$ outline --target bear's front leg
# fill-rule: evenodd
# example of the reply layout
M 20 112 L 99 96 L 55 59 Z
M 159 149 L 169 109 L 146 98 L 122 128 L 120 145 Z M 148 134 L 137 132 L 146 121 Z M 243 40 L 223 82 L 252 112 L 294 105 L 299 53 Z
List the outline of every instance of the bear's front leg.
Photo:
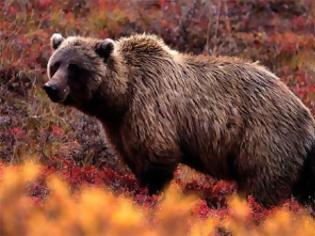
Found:
M 148 188 L 150 196 L 151 195 L 156 194 L 163 190 L 166 185 L 172 180 L 177 164 L 173 163 L 164 164 L 158 163 L 149 163 L 141 173 L 139 177 L 139 181 L 141 186 L 145 186 Z
M 175 130 L 164 126 L 168 122 L 162 123 L 157 120 L 163 120 L 162 118 L 152 117 L 147 120 L 141 120 L 131 121 L 124 126 L 120 131 L 121 137 L 121 144 L 123 156 L 127 164 L 138 180 L 141 186 L 148 188 L 150 194 L 154 194 L 160 192 L 170 181 L 173 178 L 174 172 L 177 166 L 181 161 L 182 155 L 180 148 L 177 144 Z M 146 109 L 142 107 L 143 108 L 139 114 L 145 114 Z

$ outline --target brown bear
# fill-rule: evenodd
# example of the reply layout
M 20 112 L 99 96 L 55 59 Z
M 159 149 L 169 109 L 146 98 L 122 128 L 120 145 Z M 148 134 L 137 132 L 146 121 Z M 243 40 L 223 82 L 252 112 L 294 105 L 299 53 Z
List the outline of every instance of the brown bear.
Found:
M 144 34 L 121 38 L 117 41 L 78 37 L 65 38 L 59 34 L 54 34 L 51 39 L 51 45 L 54 51 L 48 62 L 48 71 L 49 81 L 43 86 L 52 101 L 71 106 L 99 119 L 103 126 L 108 139 L 135 175 L 141 184 L 148 187 L 150 193 L 157 193 L 172 179 L 174 170 L 179 163 L 183 163 L 201 172 L 217 178 L 235 180 L 238 184 L 240 191 L 252 195 L 260 202 L 266 205 L 275 204 L 293 194 L 301 201 L 305 201 L 309 196 L 313 197 L 315 188 L 314 156 L 315 122 L 310 112 L 279 78 L 262 66 L 236 58 L 184 54 L 171 49 L 157 36 Z

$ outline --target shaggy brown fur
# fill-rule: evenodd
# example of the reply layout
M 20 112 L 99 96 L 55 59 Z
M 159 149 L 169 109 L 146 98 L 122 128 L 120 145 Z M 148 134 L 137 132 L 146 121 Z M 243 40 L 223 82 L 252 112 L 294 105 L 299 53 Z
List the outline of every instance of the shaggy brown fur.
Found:
M 301 186 L 307 178 L 314 175 L 305 167 L 305 163 L 314 162 L 307 156 L 312 147 L 315 135 L 314 120 L 310 112 L 294 94 L 275 75 L 256 63 L 247 62 L 237 58 L 196 56 L 180 53 L 167 47 L 162 40 L 153 35 L 138 35 L 122 38 L 117 41 L 75 37 L 64 38 L 60 35 L 53 35 L 52 46 L 55 50 L 49 61 L 48 72 L 50 79 L 45 88 L 49 95 L 54 101 L 73 106 L 88 114 L 95 116 L 102 122 L 108 138 L 142 184 L 148 186 L 151 193 L 157 192 L 169 182 L 178 163 L 184 163 L 202 172 L 219 178 L 236 180 L 241 191 L 252 195 L 259 201 L 267 205 L 276 203 L 293 193 L 297 196 L 306 189 Z M 313 182 L 309 182 L 309 188 L 314 187 Z M 55 92 L 48 91 L 52 85 Z

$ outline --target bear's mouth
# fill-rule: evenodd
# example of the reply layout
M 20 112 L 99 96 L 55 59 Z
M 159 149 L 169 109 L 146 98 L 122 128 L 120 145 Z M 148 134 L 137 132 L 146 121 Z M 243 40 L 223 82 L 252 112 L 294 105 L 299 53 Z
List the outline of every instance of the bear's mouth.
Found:
M 62 104 L 66 106 L 74 104 L 73 103 L 73 99 L 70 99 L 72 98 L 68 95 L 64 100 L 63 102 L 62 100 Z

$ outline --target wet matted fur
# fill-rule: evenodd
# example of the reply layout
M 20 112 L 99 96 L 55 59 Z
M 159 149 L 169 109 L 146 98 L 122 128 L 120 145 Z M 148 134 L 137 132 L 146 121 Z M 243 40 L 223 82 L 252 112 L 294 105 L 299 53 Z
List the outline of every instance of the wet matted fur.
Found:
M 116 41 L 77 37 L 64 38 L 56 33 L 50 41 L 54 50 L 48 64 L 48 75 L 50 79 L 46 84 L 46 89 L 53 101 L 72 106 L 99 119 L 103 126 L 107 137 L 116 151 L 123 159 L 141 183 L 149 188 L 151 193 L 159 192 L 172 178 L 174 170 L 179 163 L 184 163 L 197 170 L 218 178 L 236 180 L 242 193 L 253 195 L 258 201 L 266 205 L 274 204 L 294 193 L 300 201 L 310 194 L 314 195 L 313 181 L 304 181 L 307 176 L 314 178 L 313 168 L 305 166 L 314 163 L 313 148 L 315 132 L 314 120 L 310 112 L 285 84 L 263 66 L 237 58 L 227 57 L 198 56 L 181 53 L 171 49 L 159 38 L 153 35 L 136 35 L 122 38 Z

